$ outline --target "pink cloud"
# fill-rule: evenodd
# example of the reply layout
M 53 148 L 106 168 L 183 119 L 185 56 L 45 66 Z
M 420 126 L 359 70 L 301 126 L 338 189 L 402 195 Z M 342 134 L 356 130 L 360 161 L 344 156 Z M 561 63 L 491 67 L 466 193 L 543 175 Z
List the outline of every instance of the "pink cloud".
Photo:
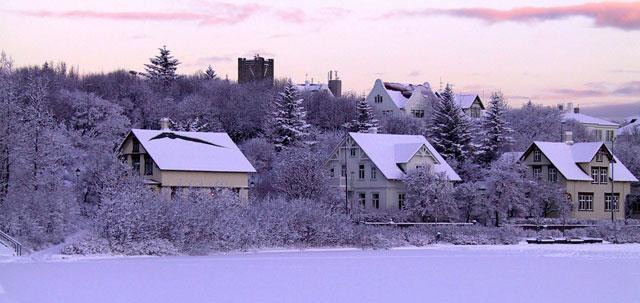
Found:
M 434 15 L 444 15 L 480 19 L 490 23 L 502 22 L 506 21 L 523 22 L 541 21 L 559 19 L 577 16 L 587 17 L 593 20 L 598 27 L 612 27 L 625 30 L 640 30 L 640 2 L 631 2 L 627 3 L 619 2 L 603 2 L 601 3 L 589 3 L 576 5 L 547 7 L 525 7 L 515 8 L 508 10 L 501 10 L 489 8 L 470 8 L 448 9 L 427 9 L 415 11 L 404 10 L 392 12 L 384 15 L 383 18 L 417 17 L 426 17 Z
M 83 19 L 98 19 L 122 21 L 192 21 L 197 22 L 202 25 L 216 25 L 223 24 L 230 25 L 239 23 L 247 19 L 258 12 L 262 7 L 255 4 L 238 5 L 228 4 L 220 4 L 217 9 L 203 12 L 146 12 L 142 11 L 134 12 L 108 12 L 85 10 L 63 11 L 48 11 L 44 10 L 36 11 L 19 11 L 18 13 L 25 16 L 44 18 Z

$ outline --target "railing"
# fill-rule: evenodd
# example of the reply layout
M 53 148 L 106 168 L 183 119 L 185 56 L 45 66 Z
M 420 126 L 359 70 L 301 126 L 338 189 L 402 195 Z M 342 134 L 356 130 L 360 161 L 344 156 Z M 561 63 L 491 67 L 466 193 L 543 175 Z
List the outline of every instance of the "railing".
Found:
M 0 230 L 0 244 L 3 244 L 13 250 L 16 256 L 21 256 L 22 252 L 22 246 L 19 242 Z

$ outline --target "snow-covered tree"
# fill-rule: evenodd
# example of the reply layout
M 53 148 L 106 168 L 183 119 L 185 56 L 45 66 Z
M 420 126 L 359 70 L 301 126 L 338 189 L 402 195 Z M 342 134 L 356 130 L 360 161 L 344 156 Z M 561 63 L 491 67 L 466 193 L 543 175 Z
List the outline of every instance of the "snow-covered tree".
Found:
M 146 77 L 152 80 L 159 81 L 166 84 L 171 82 L 177 79 L 178 75 L 176 73 L 177 67 L 180 63 L 179 60 L 174 58 L 169 50 L 164 46 L 161 48 L 159 48 L 160 54 L 155 57 L 149 59 L 151 64 L 145 64 Z
M 348 131 L 355 132 L 367 132 L 371 128 L 379 128 L 379 124 L 377 119 L 375 118 L 371 107 L 369 103 L 364 99 L 358 99 L 356 106 L 356 117 L 350 122 L 345 125 Z
M 178 131 L 197 132 L 203 132 L 209 130 L 209 124 L 203 121 L 197 116 L 194 118 L 190 118 L 186 120 L 176 122 L 170 118 L 171 129 Z
M 485 202 L 487 206 L 487 210 L 494 214 L 487 213 L 486 215 L 490 217 L 493 216 L 495 220 L 495 226 L 500 226 L 502 218 L 514 213 L 523 211 L 524 207 L 527 203 L 526 188 L 522 164 L 514 164 L 507 161 L 497 161 L 492 164 L 491 169 L 487 172 L 488 176 L 486 182 Z
M 473 149 L 471 130 L 471 125 L 468 117 L 463 113 L 461 109 L 456 103 L 454 99 L 454 92 L 450 85 L 447 85 L 442 93 L 439 101 L 434 104 L 434 109 L 429 132 L 429 138 L 434 147 L 447 159 L 456 159 L 459 163 L 472 156 Z
M 536 218 L 557 217 L 564 219 L 569 215 L 572 209 L 572 205 L 567 198 L 566 187 L 559 183 L 549 182 L 545 180 L 531 180 L 532 184 L 529 196 L 531 207 L 531 215 Z
M 280 149 L 286 146 L 294 145 L 302 141 L 307 134 L 309 126 L 306 121 L 306 112 L 302 105 L 303 100 L 299 98 L 293 85 L 289 80 L 285 85 L 282 92 L 280 92 L 274 103 L 273 122 L 273 128 L 272 139 L 278 149 Z
M 406 203 L 403 209 L 410 214 L 418 216 L 421 220 L 432 220 L 437 222 L 448 221 L 457 218 L 458 210 L 453 194 L 453 184 L 449 181 L 444 173 L 435 173 L 429 165 L 410 172 L 406 175 L 403 181 L 407 189 Z
M 472 219 L 481 215 L 484 210 L 484 200 L 482 195 L 481 186 L 478 182 L 466 182 L 456 186 L 454 196 L 458 204 L 458 205 L 462 219 L 466 222 L 471 222 Z
M 210 80 L 214 80 L 218 79 L 218 76 L 215 71 L 211 65 L 209 65 L 204 73 L 203 73 L 205 78 Z
M 512 130 L 508 125 L 505 116 L 507 107 L 501 92 L 496 92 L 491 95 L 490 107 L 482 119 L 480 134 L 479 146 L 477 152 L 478 161 L 483 165 L 487 165 L 498 159 L 503 152 L 514 142 L 511 136 Z
M 328 173 L 324 164 L 325 160 L 324 156 L 315 152 L 311 151 L 306 148 L 290 148 L 281 153 L 278 162 L 274 168 L 274 185 L 275 189 L 290 199 L 297 199 L 301 198 L 318 200 L 323 196 L 331 192 L 328 182 Z
M 528 147 L 533 140 L 544 141 L 560 141 L 562 126 L 562 113 L 557 109 L 553 107 L 538 105 L 529 101 L 520 108 L 508 110 L 506 115 L 506 119 L 509 126 L 514 130 L 513 135 L 514 142 L 513 149 L 517 151 L 522 151 Z

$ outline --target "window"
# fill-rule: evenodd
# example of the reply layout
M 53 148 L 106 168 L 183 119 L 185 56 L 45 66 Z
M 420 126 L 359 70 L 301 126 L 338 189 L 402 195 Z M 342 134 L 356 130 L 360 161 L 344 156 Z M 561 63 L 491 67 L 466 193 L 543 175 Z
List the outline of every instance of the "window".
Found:
M 139 148 L 140 146 L 139 141 L 135 138 L 133 138 L 133 142 L 132 151 L 134 153 L 138 153 L 140 152 L 140 148 Z
M 358 200 L 359 204 L 362 208 L 366 208 L 366 193 L 361 192 L 360 194 L 359 192 L 359 198 Z
M 541 179 L 542 168 L 539 166 L 534 166 L 533 169 L 533 178 L 536 179 Z
M 631 209 L 633 214 L 640 214 L 640 200 L 638 199 L 637 199 L 631 203 Z M 629 195 L 626 198 L 627 204 L 629 200 L 632 199 Z
M 346 165 L 342 165 L 341 168 L 341 177 L 346 177 L 347 168 Z
M 399 209 L 403 209 L 405 205 L 405 197 L 406 197 L 405 193 L 399 193 L 398 196 L 398 207 Z
M 605 199 L 605 203 L 604 208 L 605 211 L 611 211 L 612 209 L 612 201 L 613 203 L 613 210 L 615 211 L 619 211 L 619 195 L 618 193 L 614 193 L 613 198 L 613 202 L 611 193 L 605 193 L 604 195 Z
M 557 182 L 558 178 L 558 173 L 556 168 L 554 167 L 549 166 L 548 169 L 548 181 L 551 182 Z
M 596 161 L 599 162 L 603 162 L 603 154 L 602 152 L 598 152 L 596 155 Z
M 145 175 L 150 176 L 148 175 L 153 175 L 153 161 L 150 156 L 149 156 L 146 154 L 144 155 Z
M 594 130 L 594 135 L 597 140 L 602 140 L 603 136 L 603 134 L 602 130 Z
M 132 165 L 133 170 L 139 174 L 140 168 L 140 155 L 131 155 Z
M 383 101 L 383 97 L 380 95 L 376 95 L 374 98 L 374 102 L 377 103 L 382 103 Z
M 356 155 L 356 148 L 350 148 L 350 155 L 351 157 L 355 157 Z
M 606 141 L 612 142 L 614 139 L 614 131 L 612 130 L 607 130 L 606 133 Z
M 533 155 L 533 159 L 534 157 L 533 161 L 536 162 L 541 162 L 542 160 L 542 154 L 540 150 L 534 150 Z
M 595 167 L 592 167 L 591 170 L 592 183 L 598 183 L 599 181 L 599 168 Z
M 600 167 L 600 184 L 607 184 L 608 182 L 608 168 L 604 167 Z
M 470 111 L 470 116 L 473 118 L 480 118 L 481 116 L 481 109 L 479 108 L 471 108 Z
M 423 118 L 424 116 L 424 110 L 411 110 L 412 115 L 417 118 Z
M 372 193 L 372 204 L 374 208 L 379 209 L 380 205 L 380 197 L 379 193 Z
M 358 178 L 360 179 L 364 179 L 365 177 L 365 166 L 364 164 L 360 164 L 359 167 Z
M 578 196 L 578 210 L 581 211 L 593 211 L 593 200 L 594 194 L 592 193 L 579 193 Z
M 333 177 L 331 178 L 335 177 L 335 169 L 333 168 L 331 168 L 329 173 L 330 177 Z
M 376 167 L 372 166 L 371 165 L 371 169 L 370 176 L 372 180 L 378 179 L 377 178 L 377 171 Z

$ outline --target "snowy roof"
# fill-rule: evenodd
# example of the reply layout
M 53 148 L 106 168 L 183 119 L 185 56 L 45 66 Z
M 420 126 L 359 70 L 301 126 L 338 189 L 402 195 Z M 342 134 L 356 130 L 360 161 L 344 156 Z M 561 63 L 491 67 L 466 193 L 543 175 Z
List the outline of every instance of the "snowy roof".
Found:
M 393 101 L 399 109 L 404 109 L 408 101 L 413 95 L 416 91 L 421 93 L 423 97 L 427 99 L 433 101 L 434 96 L 429 83 L 427 82 L 418 85 L 401 83 L 389 82 L 383 82 L 383 86 Z
M 330 90 L 328 86 L 326 84 L 322 84 L 318 83 L 319 84 L 311 83 L 304 83 L 302 84 L 294 84 L 293 86 L 296 91 L 300 93 L 311 92 L 316 92 L 325 91 L 332 95 L 333 95 Z
M 617 127 L 620 125 L 617 123 L 598 118 L 587 115 L 580 113 L 571 112 L 567 112 L 565 113 L 564 114 L 564 120 L 575 120 L 580 123 L 586 124 L 590 124 L 604 126 L 610 126 Z
M 454 101 L 463 109 L 467 109 L 471 107 L 475 101 L 478 96 L 477 94 L 457 94 L 459 95 L 454 95 Z
M 626 132 L 631 132 L 635 130 L 636 130 L 640 131 L 640 121 L 636 121 L 622 127 L 617 130 L 618 135 L 620 135 Z
M 426 146 L 429 151 L 434 157 L 438 163 L 433 166 L 434 171 L 445 173 L 449 180 L 456 181 L 462 181 L 458 175 L 426 139 L 424 136 L 416 135 L 375 134 L 367 133 L 354 133 L 352 131 L 349 135 L 365 153 L 387 179 L 401 179 L 406 175 L 397 164 L 408 162 L 422 146 Z
M 196 171 L 219 172 L 255 172 L 254 168 L 237 146 L 226 133 L 200 132 L 189 132 L 162 130 L 131 129 L 131 133 L 136 137 L 161 170 Z
M 536 141 L 528 148 L 528 152 L 533 146 L 537 146 L 540 150 L 558 170 L 567 180 L 582 181 L 591 181 L 592 179 L 589 175 L 578 166 L 578 163 L 586 163 L 590 162 L 602 147 L 610 151 L 603 142 L 595 142 L 575 143 L 571 145 L 561 142 L 546 142 Z M 638 181 L 628 169 L 614 156 L 616 162 L 614 165 L 614 181 L 638 182 Z M 521 158 L 526 156 L 526 151 Z

